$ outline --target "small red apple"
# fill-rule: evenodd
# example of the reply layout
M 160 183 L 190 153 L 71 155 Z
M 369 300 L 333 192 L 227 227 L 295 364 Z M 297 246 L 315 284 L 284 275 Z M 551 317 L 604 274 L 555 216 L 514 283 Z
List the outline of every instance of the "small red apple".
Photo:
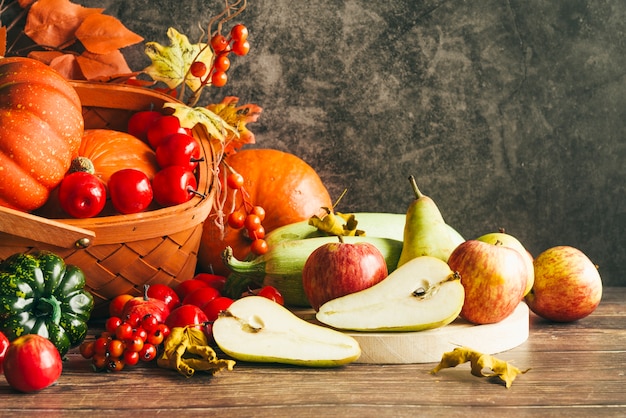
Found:
M 4 333 L 0 332 L 0 374 L 4 373 L 3 372 L 3 362 L 8 348 L 10 343 L 8 339 Z
M 7 350 L 3 364 L 5 377 L 10 386 L 19 391 L 24 392 L 35 392 L 43 389 L 55 383 L 61 375 L 62 371 L 62 360 L 58 350 L 51 341 L 46 338 L 36 334 L 26 334 L 12 341 Z
M 602 295 L 602 281 L 597 268 L 583 252 L 570 246 L 557 246 L 544 251 L 535 260 L 535 281 L 532 289 L 525 299 L 530 309 L 536 314 L 546 319 L 557 322 L 571 322 L 584 318 L 593 312 L 600 303 Z
M 164 323 L 171 329 L 178 327 L 183 327 L 191 325 L 196 325 L 195 328 L 202 330 L 204 323 L 209 322 L 207 317 L 200 307 L 193 305 L 187 305 L 183 304 L 172 311 Z
M 167 304 L 162 300 L 148 296 L 149 285 L 144 285 L 144 296 L 135 297 L 127 301 L 122 312 L 122 319 L 127 318 L 131 315 L 135 314 L 140 318 L 144 318 L 145 316 L 150 314 L 157 318 L 159 323 L 164 323 L 170 312 Z
M 164 284 L 154 284 L 149 286 L 147 293 L 148 297 L 163 300 L 169 308 L 170 312 L 174 309 L 179 306 L 181 302 L 178 295 L 173 288 Z
M 496 245 L 476 240 L 468 240 L 458 246 L 449 257 L 448 263 L 451 269 L 459 273 L 461 277 L 461 283 L 465 290 L 465 300 L 460 315 L 465 319 L 475 324 L 482 324 L 497 323 L 509 316 L 521 302 L 526 287 L 528 275 L 526 263 L 523 257 L 517 250 L 501 245 Z
M 207 287 L 209 285 L 203 281 L 198 279 L 192 278 L 193 279 L 188 279 L 181 282 L 174 288 L 175 291 L 179 297 L 182 302 L 186 296 L 190 293 L 199 288 L 203 287 Z
M 215 274 L 207 273 L 198 273 L 193 279 L 202 281 L 206 283 L 211 287 L 215 288 L 221 293 L 223 293 L 224 288 L 227 278 L 224 276 Z
M 365 242 L 346 243 L 340 241 L 325 244 L 313 251 L 306 260 L 302 273 L 303 287 L 305 294 L 313 308 L 318 311 L 320 306 L 330 300 L 368 288 L 381 281 L 388 276 L 387 266 L 383 256 L 376 246 Z

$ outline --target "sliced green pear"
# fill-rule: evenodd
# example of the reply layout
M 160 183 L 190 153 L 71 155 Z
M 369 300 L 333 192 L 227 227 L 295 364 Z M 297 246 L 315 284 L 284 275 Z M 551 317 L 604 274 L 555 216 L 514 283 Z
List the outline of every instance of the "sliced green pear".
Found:
M 258 296 L 249 296 L 237 300 L 214 322 L 212 330 L 214 339 L 222 351 L 233 358 L 242 361 L 280 363 L 316 367 L 329 367 L 340 366 L 355 361 L 360 357 L 361 351 L 359 344 L 355 339 L 338 331 L 308 322 L 300 318 L 284 307 L 266 298 Z
M 421 256 L 410 260 L 397 269 L 382 281 L 367 289 L 331 300 L 322 305 L 316 315 L 316 319 L 325 324 L 338 329 L 360 331 L 418 331 L 440 327 L 448 324 L 457 318 L 463 305 L 465 293 L 458 274 L 454 273 L 445 262 L 438 258 L 430 256 Z

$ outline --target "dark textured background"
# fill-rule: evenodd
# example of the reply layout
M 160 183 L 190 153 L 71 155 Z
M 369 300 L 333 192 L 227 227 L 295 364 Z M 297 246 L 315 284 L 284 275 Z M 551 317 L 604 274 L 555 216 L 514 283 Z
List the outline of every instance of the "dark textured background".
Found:
M 553 245 L 572 245 L 584 251 L 599 267 L 606 285 L 626 285 L 626 241 L 624 234 L 626 227 L 626 114 L 626 1 L 537 0 L 423 1 L 251 0 L 241 20 L 250 29 L 251 54 L 234 60 L 227 86 L 212 91 L 205 101 L 219 101 L 224 95 L 236 95 L 265 109 L 259 122 L 250 126 L 256 132 L 258 146 L 293 152 L 316 168 L 335 199 L 347 187 L 340 210 L 404 212 L 413 197 L 406 176 L 414 173 L 423 191 L 436 200 L 446 220 L 468 239 L 503 227 L 521 240 L 534 255 Z M 195 41 L 199 35 L 198 23 L 206 26 L 209 16 L 222 9 L 220 1 L 124 0 L 84 0 L 77 3 L 103 7 L 148 40 L 167 43 L 166 31 L 171 25 Z M 124 51 L 135 70 L 150 64 L 138 46 Z

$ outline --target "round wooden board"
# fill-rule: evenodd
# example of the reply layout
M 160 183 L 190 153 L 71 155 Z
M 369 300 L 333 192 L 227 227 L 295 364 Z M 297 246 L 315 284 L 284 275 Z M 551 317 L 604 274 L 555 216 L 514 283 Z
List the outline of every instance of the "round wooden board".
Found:
M 461 346 L 467 347 L 485 354 L 494 354 L 509 350 L 522 344 L 527 340 L 529 333 L 529 309 L 523 301 L 511 315 L 499 323 L 484 325 L 473 325 L 460 318 L 445 327 L 417 332 L 346 332 L 359 342 L 362 352 L 361 356 L 355 363 L 378 364 L 399 364 L 439 362 L 443 354 Z M 316 323 L 314 312 L 301 310 L 293 312 L 304 319 Z

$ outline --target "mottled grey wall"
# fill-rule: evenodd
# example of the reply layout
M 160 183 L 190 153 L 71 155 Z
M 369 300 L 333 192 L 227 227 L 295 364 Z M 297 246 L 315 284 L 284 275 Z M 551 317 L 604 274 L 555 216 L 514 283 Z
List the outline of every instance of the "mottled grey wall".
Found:
M 293 152 L 314 166 L 335 198 L 348 187 L 341 210 L 404 212 L 412 197 L 406 176 L 414 173 L 423 191 L 437 201 L 446 220 L 468 238 L 503 227 L 522 241 L 534 255 L 551 246 L 565 244 L 583 249 L 599 266 L 606 285 L 626 285 L 626 241 L 623 234 L 626 227 L 626 122 L 626 2 L 569 0 L 384 1 L 252 0 L 241 21 L 249 27 L 252 50 L 247 57 L 234 59 L 229 85 L 213 91 L 206 101 L 219 101 L 224 95 L 237 95 L 245 102 L 254 102 L 265 108 L 259 123 L 250 126 L 257 134 L 258 146 Z M 85 1 L 81 4 L 102 6 L 146 39 L 167 43 L 166 30 L 171 25 L 195 40 L 211 14 L 221 9 L 221 1 L 123 0 Z M 136 69 L 149 64 L 139 48 L 131 48 L 125 53 Z

